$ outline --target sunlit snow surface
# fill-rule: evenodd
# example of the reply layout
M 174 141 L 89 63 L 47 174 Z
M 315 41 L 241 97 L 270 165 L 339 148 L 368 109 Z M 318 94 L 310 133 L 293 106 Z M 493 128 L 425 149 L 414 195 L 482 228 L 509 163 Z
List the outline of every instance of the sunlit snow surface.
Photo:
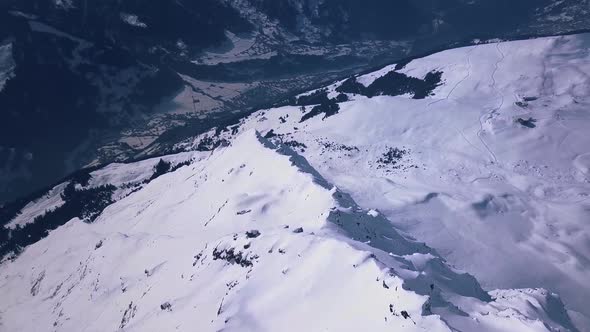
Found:
M 433 70 L 443 71 L 444 84 L 435 89 L 435 95 L 422 100 L 384 96 L 370 98 L 350 94 L 351 101 L 341 103 L 339 113 L 323 120 L 320 115 L 300 123 L 301 117 L 312 108 L 288 107 L 259 111 L 241 122 L 239 129 L 220 134 L 231 143 L 212 152 L 187 153 L 166 158 L 195 159 L 192 164 L 160 177 L 134 192 L 117 192 L 117 200 L 92 225 L 74 219 L 24 251 L 16 260 L 0 265 L 0 329 L 10 331 L 52 330 L 63 331 L 101 331 L 110 330 L 149 331 L 189 330 L 208 331 L 511 331 L 588 330 L 590 311 L 590 241 L 588 233 L 590 146 L 588 107 L 590 87 L 590 35 L 579 35 L 475 46 L 447 51 L 410 62 L 400 72 L 420 78 Z M 110 166 L 94 173 L 90 185 L 139 181 L 149 176 L 156 159 L 135 164 Z M 392 162 L 383 162 L 385 153 L 395 148 L 406 152 Z M 367 85 L 379 75 L 358 80 Z M 262 139 L 272 129 L 276 136 Z M 203 136 L 184 146 L 201 142 Z
M 242 129 L 255 128 L 264 134 L 271 129 L 285 141 L 295 141 L 305 144 L 304 155 L 323 176 L 353 197 L 361 206 L 381 211 L 398 228 L 435 248 L 452 264 L 475 275 L 485 288 L 542 287 L 558 292 L 564 299 L 572 317 L 580 320 L 581 329 L 590 324 L 582 315 L 590 316 L 590 199 L 590 112 L 590 34 L 481 45 L 445 51 L 409 63 L 400 72 L 420 78 L 432 70 L 443 70 L 444 84 L 436 88 L 434 96 L 422 100 L 384 96 L 370 98 L 351 94 L 352 101 L 341 103 L 339 114 L 322 120 L 321 115 L 299 124 L 303 112 L 295 106 L 257 112 L 242 125 Z M 384 167 L 377 162 L 390 146 L 411 151 L 394 167 Z M 357 80 L 369 85 L 379 74 L 369 74 Z M 519 120 L 535 119 L 534 128 L 525 127 Z
M 449 326 L 465 330 L 490 330 L 508 326 L 528 331 L 545 330 L 544 324 L 555 327 L 570 325 L 557 297 L 542 290 L 505 291 L 500 300 L 487 304 L 490 299 L 470 277 L 449 269 L 435 253 L 422 244 L 406 240 L 390 227 L 387 220 L 361 209 L 345 194 L 332 187 L 300 157 L 288 150 L 278 149 L 249 130 L 233 141 L 232 146 L 212 153 L 194 153 L 195 163 L 155 179 L 142 189 L 112 205 L 91 225 L 75 219 L 24 251 L 14 262 L 6 262 L 0 269 L 2 296 L 2 324 L 9 331 L 51 330 L 80 331 L 129 330 L 133 331 L 162 330 L 310 331 L 329 329 L 341 331 L 371 330 L 450 331 Z M 546 312 L 544 308 L 553 301 L 558 304 Z M 443 314 L 444 320 L 431 312 Z

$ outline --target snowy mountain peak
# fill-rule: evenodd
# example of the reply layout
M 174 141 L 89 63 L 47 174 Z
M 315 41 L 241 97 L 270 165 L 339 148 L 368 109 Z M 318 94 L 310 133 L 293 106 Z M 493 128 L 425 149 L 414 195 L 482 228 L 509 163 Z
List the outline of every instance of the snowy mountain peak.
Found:
M 177 145 L 186 152 L 78 172 L 31 201 L 18 201 L 2 208 L 0 251 L 6 258 L 0 265 L 0 288 L 6 300 L 0 303 L 0 326 L 7 330 L 102 331 L 106 330 L 305 331 L 587 331 L 588 258 L 586 226 L 588 187 L 587 113 L 590 64 L 588 34 L 486 44 L 445 51 L 350 78 L 298 96 L 279 107 L 257 111 L 227 127 L 221 127 Z
M 493 300 L 471 276 L 454 271 L 430 248 L 401 236 L 384 217 L 360 208 L 351 198 L 328 183 L 303 157 L 284 146 L 275 146 L 251 129 L 235 137 L 230 146 L 211 152 L 194 152 L 191 157 L 195 162 L 158 177 L 134 192 L 107 207 L 92 224 L 73 219 L 38 242 L 28 247 L 12 262 L 6 262 L 0 267 L 1 287 L 8 300 L 2 303 L 2 325 L 12 331 L 41 329 L 102 331 L 106 329 L 135 331 L 180 329 L 260 331 L 293 330 L 406 330 L 410 331 L 493 330 L 503 324 L 516 324 L 529 331 L 569 327 L 569 320 L 556 320 L 556 313 L 564 312 L 559 300 L 547 292 L 530 290 L 497 292 Z M 115 171 L 111 178 L 120 178 L 133 170 L 133 165 Z M 535 309 L 521 313 L 522 302 Z M 21 312 L 33 313 L 28 319 L 21 319 Z M 554 304 L 547 312 L 547 301 Z

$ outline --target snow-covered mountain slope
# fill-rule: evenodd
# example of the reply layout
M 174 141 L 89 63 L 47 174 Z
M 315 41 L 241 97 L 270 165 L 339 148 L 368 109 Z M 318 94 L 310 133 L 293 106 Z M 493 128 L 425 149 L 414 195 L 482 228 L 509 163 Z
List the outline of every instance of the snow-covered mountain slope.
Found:
M 399 229 L 436 249 L 454 266 L 474 274 L 486 289 L 503 288 L 542 287 L 557 292 L 562 296 L 571 316 L 582 330 L 588 331 L 590 312 L 590 248 L 589 225 L 590 113 L 590 34 L 576 35 L 480 45 L 441 52 L 409 63 L 389 66 L 380 71 L 344 81 L 299 97 L 297 104 L 321 104 L 317 106 L 289 106 L 259 111 L 241 122 L 235 132 L 256 129 L 270 139 L 290 146 L 307 158 L 312 166 L 329 181 L 348 193 L 363 207 L 380 211 Z M 209 135 L 206 140 L 232 140 L 228 131 L 219 136 Z M 184 145 L 200 144 L 201 137 Z
M 504 290 L 485 293 L 473 277 L 450 268 L 438 254 L 424 244 L 402 237 L 379 212 L 360 208 L 351 197 L 330 184 L 301 156 L 283 145 L 276 146 L 251 129 L 238 135 L 229 145 L 211 152 L 197 152 L 177 157 L 192 163 L 157 177 L 106 208 L 92 224 L 74 218 L 22 252 L 18 257 L 0 265 L 0 327 L 7 331 L 53 330 L 58 331 L 101 331 L 110 330 L 143 331 L 192 330 L 207 331 L 360 331 L 498 331 L 502 330 L 535 331 L 575 330 L 558 296 L 541 289 Z M 143 181 L 136 170 L 147 169 L 137 164 L 93 172 L 84 188 L 119 181 Z
M 193 151 L 77 173 L 32 201 L 19 201 L 0 210 L 0 254 L 10 253 L 0 265 L 0 330 L 15 331 L 174 330 L 239 331 L 290 330 L 564 331 L 589 331 L 590 321 L 590 239 L 588 234 L 590 147 L 590 115 L 590 34 L 581 34 L 453 49 L 349 79 L 294 98 L 293 105 L 258 111 L 227 128 L 219 128 L 176 146 Z

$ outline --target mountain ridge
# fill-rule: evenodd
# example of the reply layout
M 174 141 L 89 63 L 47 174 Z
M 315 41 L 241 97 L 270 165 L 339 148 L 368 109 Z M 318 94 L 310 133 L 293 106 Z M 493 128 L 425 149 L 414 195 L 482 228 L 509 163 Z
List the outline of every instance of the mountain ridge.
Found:
M 19 249 L 16 241 L 2 252 L 17 251 L 0 263 L 0 274 L 12 300 L 36 306 L 41 320 L 69 331 L 84 317 L 69 313 L 83 308 L 76 298 L 102 302 L 110 313 L 98 321 L 129 330 L 183 323 L 220 329 L 274 329 L 294 320 L 305 330 L 313 320 L 332 327 L 374 326 L 376 330 L 383 328 L 445 330 L 585 330 L 589 321 L 586 309 L 587 239 L 588 154 L 585 133 L 589 78 L 583 73 L 588 64 L 589 34 L 583 34 L 467 46 L 388 66 L 297 95 L 282 105 L 256 111 L 232 125 L 224 124 L 175 145 L 177 153 L 128 164 L 113 164 L 79 173 L 35 202 L 23 202 L 2 220 L 2 238 L 34 238 L 34 243 Z M 324 300 L 351 295 L 340 290 L 352 288 L 370 311 L 333 320 L 354 307 L 350 298 L 338 301 L 342 311 L 326 312 L 335 304 Z M 214 283 L 215 295 L 200 294 L 209 287 L 197 287 L 190 297 L 180 288 L 176 297 L 169 294 L 169 279 L 185 283 L 194 272 L 193 282 Z M 115 276 L 103 271 L 110 265 L 100 263 L 100 250 L 106 250 L 112 266 L 130 265 Z M 4 325 L 31 323 L 4 311 Z M 312 309 L 279 310 L 295 303 L 323 304 Z M 76 219 L 58 219 L 55 207 L 74 211 Z M 431 73 L 439 73 L 424 91 L 423 83 Z M 71 254 L 54 266 L 48 264 L 64 253 Z M 46 307 L 52 303 L 65 310 L 63 315 Z M 109 192 L 107 205 L 93 200 Z M 142 301 L 145 290 L 158 295 Z M 188 303 L 197 306 L 198 321 Z M 81 193 L 76 200 L 66 190 Z M 40 230 L 28 235 L 27 226 Z M 322 275 L 337 274 L 327 281 Z M 316 319 L 302 322 L 302 316 Z
M 408 242 L 385 223 L 386 227 L 379 226 L 380 214 L 362 209 L 320 177 L 301 156 L 286 147 L 277 147 L 251 130 L 238 135 L 231 145 L 211 153 L 193 153 L 194 163 L 162 176 L 106 209 L 93 224 L 74 219 L 22 253 L 13 263 L 2 263 L 3 287 L 12 297 L 28 297 L 26 306 L 36 313 L 33 320 L 13 320 L 18 307 L 3 308 L 2 323 L 13 330 L 26 329 L 27 324 L 50 325 L 59 330 L 72 330 L 84 325 L 87 330 L 102 330 L 106 327 L 135 330 L 200 327 L 207 330 L 283 330 L 288 321 L 291 329 L 315 329 L 321 326 L 350 330 L 369 326 L 374 330 L 396 328 L 410 331 L 424 329 L 445 331 L 454 330 L 492 329 L 509 324 L 533 331 L 562 327 L 575 331 L 567 317 L 560 317 L 559 298 L 542 290 L 499 291 L 494 294 L 501 302 L 484 293 L 472 293 L 469 286 L 434 253 L 420 243 Z M 341 319 L 353 298 L 364 302 L 364 312 Z M 365 234 L 390 239 L 381 245 L 366 242 Z M 19 269 L 32 269 L 31 280 L 22 279 Z M 232 199 L 226 199 L 223 192 L 211 190 L 227 185 Z M 539 311 L 521 312 L 520 300 Z M 545 313 L 545 301 L 553 301 L 558 305 Z M 171 215 L 164 217 L 160 206 L 175 206 L 167 210 Z M 176 247 L 174 256 L 169 256 L 168 246 Z M 175 287 L 170 280 L 177 280 L 183 287 Z M 339 236 L 338 229 L 353 231 Z M 199 200 L 200 195 L 208 195 L 207 201 Z M 461 309 L 446 301 L 457 301 Z M 305 213 L 297 202 L 305 203 Z M 199 212 L 195 204 L 208 210 Z M 501 312 L 518 308 L 507 315 Z M 280 310 L 288 302 L 289 310 Z M 173 189 L 175 195 L 165 195 Z M 310 319 L 296 319 L 304 315 Z

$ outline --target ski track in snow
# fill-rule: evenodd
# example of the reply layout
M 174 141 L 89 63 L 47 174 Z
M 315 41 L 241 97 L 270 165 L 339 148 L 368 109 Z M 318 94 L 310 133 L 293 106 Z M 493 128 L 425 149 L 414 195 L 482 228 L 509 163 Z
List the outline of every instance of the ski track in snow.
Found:
M 432 102 L 429 102 L 428 105 L 429 107 L 433 105 L 443 101 L 447 101 L 455 90 L 464 82 L 470 77 L 471 73 L 471 63 L 470 56 L 471 58 L 471 53 L 477 49 L 477 46 L 474 46 L 474 47 L 470 49 L 466 53 L 467 72 L 465 76 L 460 80 L 456 83 L 455 83 L 453 87 L 447 94 L 444 99 L 438 99 Z
M 482 137 L 485 132 L 482 119 L 488 120 L 492 120 L 492 115 L 502 108 L 504 101 L 504 97 L 502 93 L 497 89 L 495 76 L 498 70 L 501 63 L 505 57 L 504 53 L 500 49 L 500 43 L 496 43 L 496 50 L 500 53 L 501 57 L 495 64 L 494 69 L 491 75 L 492 84 L 492 88 L 495 89 L 500 97 L 500 102 L 498 106 L 494 108 L 489 112 L 481 116 L 479 120 L 480 127 L 477 135 L 480 141 L 489 154 L 494 164 L 499 163 L 495 154 L 490 148 L 483 137 Z
M 454 91 L 463 83 L 468 80 L 471 74 L 471 63 L 470 56 L 471 58 L 471 53 L 477 49 L 477 45 L 466 52 L 467 72 L 465 76 L 461 80 L 457 82 L 449 92 L 444 99 L 440 99 L 435 101 L 428 104 L 429 107 L 439 102 L 448 100 Z M 468 144 L 478 151 L 480 152 L 482 151 L 478 148 L 467 138 L 462 130 L 455 127 L 455 129 Z M 480 124 L 481 126 L 481 121 Z

